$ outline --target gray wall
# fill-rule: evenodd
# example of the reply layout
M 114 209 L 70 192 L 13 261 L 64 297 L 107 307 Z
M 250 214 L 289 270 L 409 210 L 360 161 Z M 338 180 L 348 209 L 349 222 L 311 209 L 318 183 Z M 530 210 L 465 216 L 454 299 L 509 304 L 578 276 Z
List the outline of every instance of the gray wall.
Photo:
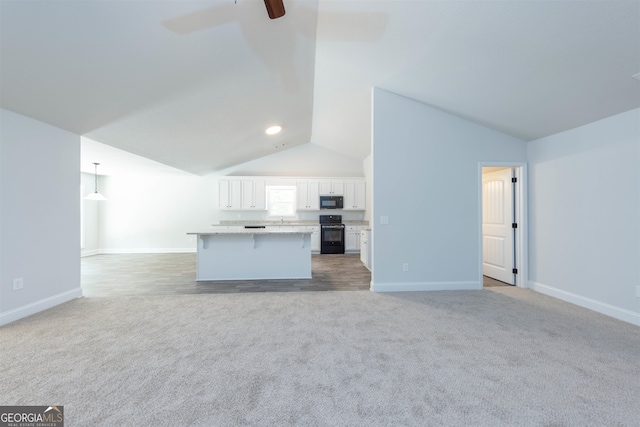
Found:
M 5 324 L 82 295 L 80 284 L 80 178 L 79 173 L 80 151 L 80 136 L 5 110 L 0 110 L 0 201 L 0 324 Z M 11 290 L 15 278 L 23 278 L 24 288 L 17 291 Z
M 371 222 L 372 202 L 372 188 L 373 166 L 372 155 L 368 155 L 363 161 L 363 166 L 364 174 L 366 185 L 365 191 L 366 197 L 366 209 L 365 213 L 364 220 Z
M 361 160 L 351 157 L 312 143 L 308 143 L 285 150 L 279 151 L 274 150 L 273 154 L 220 171 L 215 175 L 256 176 L 273 176 L 316 177 L 320 176 L 335 177 L 363 177 L 363 164 Z
M 529 199 L 530 215 L 529 230 L 530 286 L 534 289 L 639 325 L 640 321 L 640 299 L 636 294 L 636 287 L 640 285 L 640 108 L 575 129 L 528 143 L 528 150 L 530 186 Z
M 378 89 L 374 89 L 373 126 L 373 203 L 371 223 L 373 227 L 373 267 L 372 290 L 379 291 L 444 289 L 476 289 L 480 287 L 479 196 L 479 162 L 526 162 L 526 145 L 523 141 L 462 119 L 421 103 Z M 388 226 L 381 224 L 381 216 L 389 216 Z M 402 263 L 409 263 L 409 272 L 402 271 Z

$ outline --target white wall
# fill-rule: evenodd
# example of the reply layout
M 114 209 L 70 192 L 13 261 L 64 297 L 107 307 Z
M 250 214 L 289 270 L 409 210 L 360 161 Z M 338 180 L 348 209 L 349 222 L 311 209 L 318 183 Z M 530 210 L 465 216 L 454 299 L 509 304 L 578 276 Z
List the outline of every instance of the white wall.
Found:
M 187 236 L 187 232 L 197 231 L 207 229 L 212 223 L 218 205 L 213 191 L 218 185 L 214 177 L 202 177 L 186 174 L 167 174 L 165 175 L 126 175 L 102 177 L 99 190 L 109 199 L 100 205 L 99 234 L 101 252 L 107 253 L 130 252 L 182 252 L 195 251 L 196 245 L 194 236 Z
M 378 89 L 373 90 L 373 202 L 371 223 L 373 227 L 373 265 L 372 290 L 377 291 L 447 289 L 479 289 L 481 285 L 479 275 L 479 187 L 478 162 L 526 162 L 526 144 L 520 140 L 465 120 L 424 104 Z M 381 225 L 381 216 L 389 216 L 389 225 Z M 403 272 L 402 263 L 409 263 L 409 272 Z
M 534 289 L 633 323 L 640 325 L 640 299 L 636 295 L 636 287 L 640 285 L 640 110 L 636 109 L 575 129 L 528 143 L 529 175 L 529 250 L 530 286 Z
M 5 110 L 0 110 L 0 201 L 0 324 L 4 324 L 83 295 L 80 285 L 80 179 L 79 174 L 80 136 Z M 24 288 L 17 291 L 11 290 L 15 278 L 23 278 Z
M 82 219 L 81 223 L 82 239 L 81 256 L 93 255 L 98 253 L 100 248 L 99 239 L 99 208 L 103 202 L 87 200 L 81 199 Z M 82 189 L 81 193 L 83 198 L 94 191 L 95 183 L 94 175 L 85 173 L 81 173 L 81 183 Z M 98 176 L 98 187 L 101 192 L 103 187 L 100 182 L 101 178 Z

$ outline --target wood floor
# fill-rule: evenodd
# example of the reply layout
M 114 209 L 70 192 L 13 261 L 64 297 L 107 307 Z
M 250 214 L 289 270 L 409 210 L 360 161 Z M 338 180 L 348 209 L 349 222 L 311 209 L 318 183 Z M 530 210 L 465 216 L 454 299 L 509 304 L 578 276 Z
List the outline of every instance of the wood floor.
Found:
M 264 280 L 195 282 L 196 257 L 194 253 L 180 254 L 134 254 L 100 255 L 81 258 L 81 284 L 84 296 L 89 297 L 184 294 L 258 292 L 325 291 L 347 291 L 370 290 L 371 274 L 363 265 L 357 254 L 335 255 L 330 254 L 312 255 L 312 278 L 303 280 Z M 484 276 L 483 287 L 510 286 L 503 282 Z
M 360 261 L 358 254 L 335 255 L 331 254 L 312 255 L 312 278 L 301 280 L 263 280 L 195 282 L 196 256 L 194 252 L 180 254 L 134 254 L 100 255 L 81 258 L 81 285 L 85 297 L 186 294 L 256 292 L 323 291 L 349 291 L 370 290 L 371 274 Z

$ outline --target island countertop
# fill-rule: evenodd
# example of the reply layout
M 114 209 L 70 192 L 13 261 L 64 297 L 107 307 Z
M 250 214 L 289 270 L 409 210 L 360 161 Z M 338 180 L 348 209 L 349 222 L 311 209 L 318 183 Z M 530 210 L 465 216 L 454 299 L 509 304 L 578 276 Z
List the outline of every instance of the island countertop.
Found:
M 229 234 L 312 234 L 311 230 L 292 228 L 280 228 L 276 229 L 266 228 L 253 228 L 231 229 L 220 227 L 219 229 L 215 229 L 211 230 L 195 232 L 188 232 L 187 235 L 206 235 Z
M 297 227 L 318 226 L 320 225 L 318 220 L 287 220 L 283 221 L 269 220 L 222 220 L 217 224 L 210 224 L 215 227 L 234 226 L 265 226 L 270 227 L 274 226 L 289 227 Z M 348 226 L 368 226 L 371 224 L 366 220 L 353 220 L 343 219 L 342 223 Z

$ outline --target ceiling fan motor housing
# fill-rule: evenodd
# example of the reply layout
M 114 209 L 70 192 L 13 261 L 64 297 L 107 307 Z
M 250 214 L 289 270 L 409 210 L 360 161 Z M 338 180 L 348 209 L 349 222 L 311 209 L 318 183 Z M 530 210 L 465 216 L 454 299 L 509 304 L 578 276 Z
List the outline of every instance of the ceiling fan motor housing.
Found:
M 285 15 L 285 10 L 283 0 L 264 0 L 267 10 L 268 14 L 271 19 L 276 19 L 281 17 Z

